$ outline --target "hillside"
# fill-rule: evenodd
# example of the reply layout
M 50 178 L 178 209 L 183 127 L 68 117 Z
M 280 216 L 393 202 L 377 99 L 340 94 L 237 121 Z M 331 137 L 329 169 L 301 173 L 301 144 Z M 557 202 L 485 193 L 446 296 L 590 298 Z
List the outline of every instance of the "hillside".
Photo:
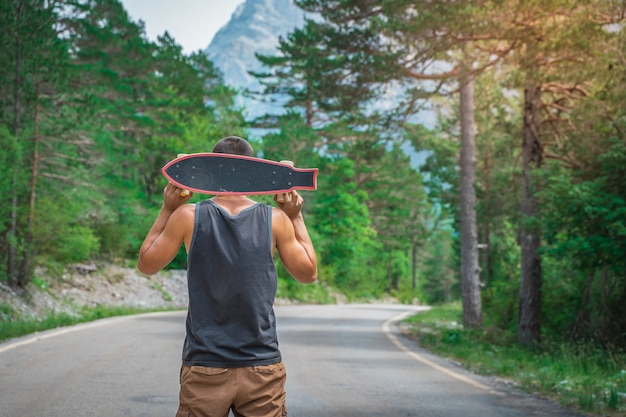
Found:
M 157 309 L 186 308 L 187 300 L 186 271 L 165 271 L 152 276 L 145 276 L 133 268 L 123 267 L 107 264 L 72 265 L 61 276 L 55 277 L 46 276 L 43 270 L 37 270 L 37 276 L 26 290 L 20 293 L 0 282 L 0 319 L 32 318 L 36 319 L 48 316 L 52 313 L 75 315 L 84 307 L 124 307 L 146 309 Z

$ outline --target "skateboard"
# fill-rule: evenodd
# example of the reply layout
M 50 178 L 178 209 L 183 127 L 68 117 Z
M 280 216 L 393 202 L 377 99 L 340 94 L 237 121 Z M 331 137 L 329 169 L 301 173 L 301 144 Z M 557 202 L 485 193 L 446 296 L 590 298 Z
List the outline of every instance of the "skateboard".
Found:
M 239 194 L 250 195 L 286 193 L 296 189 L 309 190 L 317 189 L 318 168 L 296 168 L 289 164 L 258 158 L 237 155 L 217 153 L 197 153 L 193 154 L 183 154 L 165 165 L 161 170 L 163 175 L 172 183 L 183 189 L 203 194 Z

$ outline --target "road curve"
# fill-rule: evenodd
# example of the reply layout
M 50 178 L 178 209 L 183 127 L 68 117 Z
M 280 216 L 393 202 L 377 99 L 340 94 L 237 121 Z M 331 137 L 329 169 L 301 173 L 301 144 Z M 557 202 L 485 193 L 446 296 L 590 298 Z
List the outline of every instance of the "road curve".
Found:
M 287 396 L 290 416 L 301 417 L 475 417 L 578 417 L 583 416 L 548 401 L 540 400 L 512 389 L 492 379 L 478 377 L 455 365 L 425 352 L 413 341 L 402 336 L 395 324 L 399 319 L 417 311 L 417 307 L 394 305 L 344 305 L 340 306 L 298 306 L 279 310 L 282 349 L 287 366 L 288 382 Z
M 404 314 L 416 311 L 417 307 L 392 305 L 341 305 L 337 306 L 281 306 L 276 308 L 280 343 L 288 373 L 287 392 L 289 415 L 293 417 L 410 417 L 528 417 L 573 417 L 582 415 L 508 388 L 489 379 L 476 377 L 447 362 L 423 352 L 415 343 L 401 336 L 393 323 Z M 176 412 L 181 349 L 184 335 L 184 312 L 170 312 L 108 319 L 82 325 L 45 332 L 0 344 L 0 417 L 61 417 L 84 416 L 105 417 L 128 416 L 173 417 Z

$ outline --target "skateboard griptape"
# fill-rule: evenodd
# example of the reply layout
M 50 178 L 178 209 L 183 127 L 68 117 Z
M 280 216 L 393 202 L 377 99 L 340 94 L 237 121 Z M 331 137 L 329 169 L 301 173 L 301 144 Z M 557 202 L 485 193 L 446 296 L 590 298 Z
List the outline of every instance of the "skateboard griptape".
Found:
M 184 189 L 203 194 L 272 194 L 285 193 L 296 189 L 313 190 L 317 189 L 317 180 L 318 168 L 295 168 L 287 164 L 268 160 L 237 155 L 214 153 L 197 153 L 184 155 L 171 161 L 162 168 L 163 175 L 172 183 Z

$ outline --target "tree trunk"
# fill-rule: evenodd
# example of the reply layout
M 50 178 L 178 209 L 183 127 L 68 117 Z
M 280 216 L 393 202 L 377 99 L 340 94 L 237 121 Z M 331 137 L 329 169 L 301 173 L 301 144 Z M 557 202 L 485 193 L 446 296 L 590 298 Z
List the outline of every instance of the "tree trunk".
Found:
M 475 173 L 476 162 L 475 151 L 475 137 L 476 131 L 474 115 L 473 79 L 467 77 L 461 81 L 460 96 L 461 126 L 461 144 L 460 167 L 461 182 L 460 189 L 460 198 L 461 270 L 463 310 L 463 324 L 468 327 L 478 327 L 482 325 L 482 314 L 478 254 L 477 229 L 476 219 Z
M 389 250 L 388 255 L 387 272 L 388 288 L 388 292 L 391 293 L 393 288 L 392 283 L 392 259 L 391 250 Z
M 479 252 L 479 265 L 482 265 L 481 272 L 483 284 L 487 286 L 491 280 L 492 276 L 491 260 L 490 253 L 491 249 L 490 236 L 490 217 L 488 213 L 484 218 L 484 222 L 482 232 L 483 234 L 479 248 L 483 250 Z M 483 172 L 484 192 L 487 200 L 490 196 L 491 189 L 490 184 L 490 178 L 491 174 L 490 169 L 490 150 L 488 145 L 484 152 L 484 156 L 482 172 Z
M 542 162 L 543 152 L 540 140 L 540 124 L 541 91 L 540 86 L 532 86 L 525 89 L 525 96 L 523 138 L 522 187 L 521 205 L 522 221 L 520 232 L 521 260 L 521 272 L 519 302 L 518 337 L 518 344 L 527 347 L 533 347 L 540 343 L 541 301 L 541 262 L 539 251 L 541 244 L 541 236 L 538 218 L 537 182 L 533 174 L 534 170 L 540 168 Z
M 568 341 L 572 342 L 576 338 L 580 329 L 584 326 L 590 323 L 590 304 L 591 289 L 596 272 L 592 267 L 587 273 L 584 289 L 582 294 L 578 312 Z
M 33 232 L 36 204 L 36 193 L 37 179 L 39 174 L 38 170 L 39 158 L 39 143 L 40 139 L 39 132 L 39 84 L 36 85 L 34 124 L 32 159 L 31 164 L 31 174 L 29 188 L 29 209 L 25 234 L 25 242 L 21 262 L 20 272 L 18 278 L 18 287 L 24 287 L 27 285 L 31 275 L 32 259 L 33 253 L 32 249 L 33 243 Z
M 18 192 L 18 169 L 17 165 L 13 170 L 12 204 L 10 230 L 10 238 L 8 243 L 7 266 L 7 274 L 10 280 L 13 285 L 19 285 L 19 273 L 17 265 L 17 252 L 19 239 L 17 230 Z M 19 140 L 20 126 L 21 100 L 21 73 L 22 69 L 21 54 L 22 43 L 19 31 L 15 28 L 14 50 L 15 54 L 13 96 L 13 133 L 16 139 Z M 16 22 L 21 22 L 21 17 L 24 5 L 20 3 L 16 8 Z
M 412 289 L 415 290 L 417 286 L 417 272 L 416 274 L 417 268 L 417 245 L 413 243 L 412 248 Z

